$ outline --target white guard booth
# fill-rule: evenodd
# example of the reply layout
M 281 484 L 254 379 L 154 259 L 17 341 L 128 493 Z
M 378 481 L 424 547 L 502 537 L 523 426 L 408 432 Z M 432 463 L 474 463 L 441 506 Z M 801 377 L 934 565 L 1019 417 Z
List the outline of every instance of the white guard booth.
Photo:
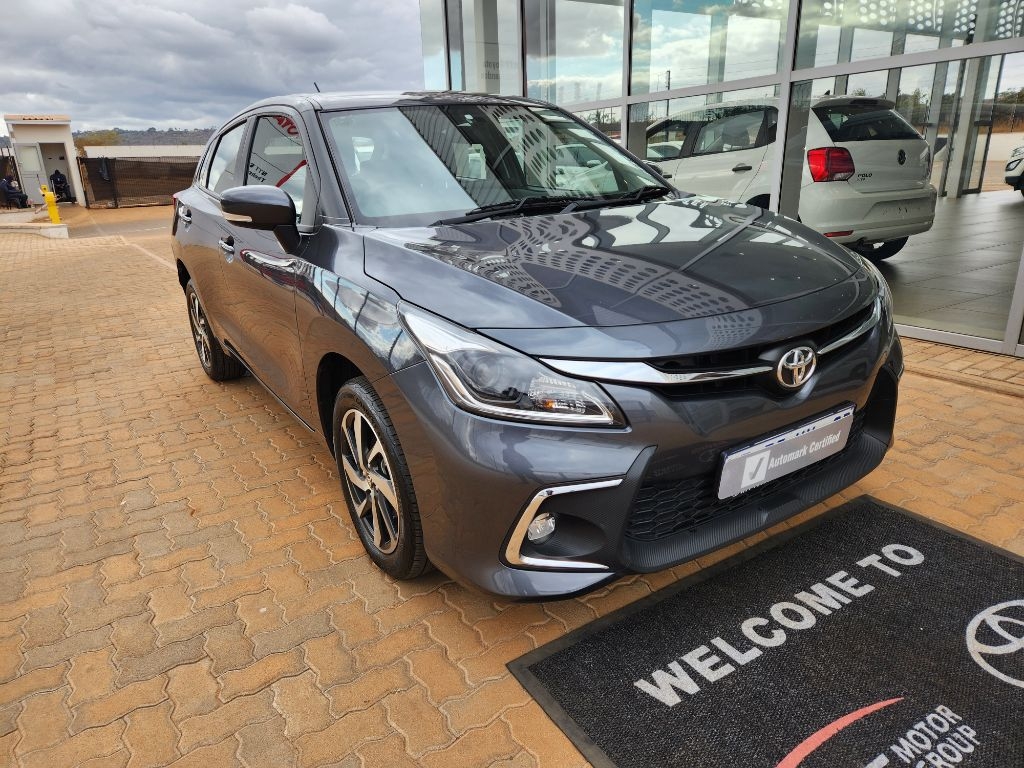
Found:
M 68 179 L 79 204 L 84 201 L 83 188 L 76 159 L 76 152 L 71 131 L 71 118 L 66 115 L 39 115 L 5 114 L 4 119 L 13 147 L 21 179 L 23 190 L 34 203 L 43 203 L 43 198 L 39 188 L 43 184 L 52 187 L 49 177 L 58 168 Z

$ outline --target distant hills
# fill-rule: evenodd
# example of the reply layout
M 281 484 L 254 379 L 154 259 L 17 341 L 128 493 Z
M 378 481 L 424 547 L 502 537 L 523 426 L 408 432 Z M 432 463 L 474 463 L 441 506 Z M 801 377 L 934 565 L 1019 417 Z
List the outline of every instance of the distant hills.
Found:
M 153 127 L 143 130 L 128 130 L 117 128 L 102 130 L 72 132 L 76 146 L 117 146 L 150 145 L 204 145 L 216 129 L 212 127 L 204 129 L 175 129 L 159 130 Z

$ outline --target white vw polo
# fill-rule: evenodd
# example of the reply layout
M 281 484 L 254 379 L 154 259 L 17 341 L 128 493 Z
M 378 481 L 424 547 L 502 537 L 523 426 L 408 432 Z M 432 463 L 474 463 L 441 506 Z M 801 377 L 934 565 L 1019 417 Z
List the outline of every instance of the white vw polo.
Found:
M 874 98 L 839 96 L 818 100 L 809 111 L 801 181 L 799 216 L 802 222 L 874 261 L 897 254 L 911 236 L 932 228 L 937 193 L 930 180 L 932 158 L 928 142 L 896 111 L 893 102 Z M 682 190 L 767 207 L 771 188 L 771 147 L 776 139 L 777 107 L 748 101 L 723 103 L 672 115 L 651 125 L 646 132 L 647 160 L 654 163 Z

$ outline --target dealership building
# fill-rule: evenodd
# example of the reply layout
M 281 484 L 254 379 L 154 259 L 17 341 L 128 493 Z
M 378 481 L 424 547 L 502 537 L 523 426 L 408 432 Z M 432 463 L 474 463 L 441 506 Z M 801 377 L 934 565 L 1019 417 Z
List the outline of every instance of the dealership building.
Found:
M 877 248 L 880 267 L 892 288 L 899 330 L 907 336 L 1024 357 L 1024 181 L 1018 187 L 1016 166 L 1024 163 L 1024 120 L 1024 3 L 1020 0 L 738 0 L 710 3 L 699 0 L 420 0 L 425 87 L 530 97 L 550 101 L 572 112 L 647 161 L 655 162 L 681 190 L 754 204 L 795 217 L 863 253 Z M 847 215 L 864 201 L 864 233 L 856 222 L 831 233 L 816 210 L 830 194 Z M 916 144 L 900 144 L 864 118 L 894 109 Z M 882 221 L 893 230 L 934 210 L 932 222 L 910 229 L 909 240 L 870 241 Z M 916 174 L 918 193 L 900 192 L 899 175 Z M 922 199 L 920 188 L 935 189 L 935 198 Z

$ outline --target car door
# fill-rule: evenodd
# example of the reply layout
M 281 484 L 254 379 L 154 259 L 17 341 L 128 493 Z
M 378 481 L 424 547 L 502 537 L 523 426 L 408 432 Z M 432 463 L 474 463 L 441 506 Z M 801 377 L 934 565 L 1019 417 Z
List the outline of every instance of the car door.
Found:
M 295 311 L 295 290 L 302 262 L 298 256 L 285 252 L 273 233 L 240 227 L 225 220 L 229 236 L 222 242 L 223 254 L 221 265 L 228 317 L 227 324 L 233 344 L 247 366 L 272 392 L 297 414 L 306 413 L 306 400 L 301 351 Z M 255 116 L 242 177 L 237 185 L 274 185 L 288 192 L 296 206 L 298 222 L 302 222 L 310 179 L 306 151 L 299 129 L 299 116 L 282 111 Z
M 183 252 L 183 259 L 202 302 L 204 310 L 219 339 L 224 340 L 234 336 L 224 292 L 220 265 L 225 241 L 231 236 L 231 229 L 223 217 L 218 203 L 219 193 L 237 184 L 236 178 L 239 153 L 248 123 L 242 120 L 223 131 L 211 144 L 191 187 L 177 195 L 174 230 Z
M 721 108 L 708 111 L 709 120 L 702 125 L 686 151 L 686 156 L 676 166 L 672 180 L 676 187 L 686 191 L 744 203 L 748 198 L 747 191 L 762 165 L 767 151 L 767 144 L 764 139 L 764 125 L 766 109 L 763 105 L 739 108 Z

